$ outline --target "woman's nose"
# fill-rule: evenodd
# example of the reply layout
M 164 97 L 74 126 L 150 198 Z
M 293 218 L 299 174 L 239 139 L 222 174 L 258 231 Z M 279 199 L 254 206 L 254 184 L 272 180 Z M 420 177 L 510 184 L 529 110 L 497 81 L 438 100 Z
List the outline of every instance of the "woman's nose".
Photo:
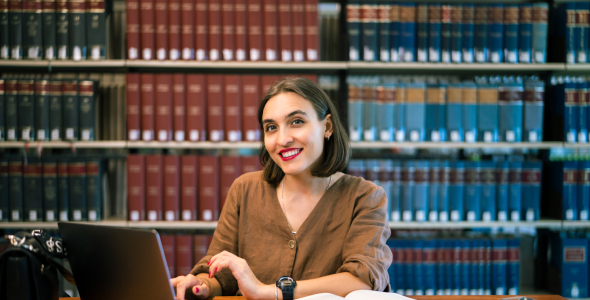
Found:
M 279 132 L 279 136 L 277 141 L 278 145 L 283 146 L 285 146 L 289 144 L 293 141 L 293 139 L 288 129 L 280 129 Z

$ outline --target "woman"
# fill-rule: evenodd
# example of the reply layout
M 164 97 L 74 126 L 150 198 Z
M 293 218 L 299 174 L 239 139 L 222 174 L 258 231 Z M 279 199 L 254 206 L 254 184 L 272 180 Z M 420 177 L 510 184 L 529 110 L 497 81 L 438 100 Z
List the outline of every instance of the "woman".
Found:
M 171 282 L 177 289 L 177 300 L 183 300 L 187 289 L 201 299 L 222 295 L 236 295 L 238 291 L 248 299 L 292 299 L 319 293 L 331 293 L 344 296 L 355 290 L 389 291 L 387 270 L 393 256 L 385 243 L 391 234 L 386 218 L 386 197 L 383 189 L 364 179 L 341 173 L 350 157 L 349 140 L 336 112 L 336 107 L 316 84 L 305 78 L 286 79 L 274 84 L 263 98 L 258 111 L 258 119 L 264 135 L 260 158 L 264 170 L 241 175 L 231 186 L 207 255 L 194 268 L 189 275 L 176 277 Z

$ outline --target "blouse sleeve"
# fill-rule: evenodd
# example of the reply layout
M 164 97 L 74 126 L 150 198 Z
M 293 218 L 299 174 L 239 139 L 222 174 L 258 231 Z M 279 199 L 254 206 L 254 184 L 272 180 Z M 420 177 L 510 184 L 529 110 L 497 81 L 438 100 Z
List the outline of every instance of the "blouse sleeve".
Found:
M 214 234 L 206 256 L 201 259 L 192 269 L 191 274 L 195 275 L 204 273 L 209 274 L 209 267 L 207 263 L 213 256 L 220 253 L 225 250 L 238 256 L 239 213 L 240 189 L 242 184 L 235 182 L 231 186 L 219 219 L 217 227 Z M 214 276 L 219 285 L 212 279 L 209 281 L 207 277 L 197 276 L 205 281 L 212 290 L 212 295 L 220 293 L 214 289 L 220 285 L 222 294 L 228 296 L 235 296 L 239 288 L 237 281 L 229 268 L 225 268 Z
M 346 236 L 342 252 L 343 265 L 337 271 L 337 273 L 348 272 L 360 279 L 375 291 L 385 291 L 389 290 L 389 280 L 387 271 L 392 261 L 392 253 L 386 243 L 391 233 L 387 219 L 387 198 L 383 189 L 377 186 L 374 186 L 367 191 L 363 191 L 357 196 L 352 223 Z

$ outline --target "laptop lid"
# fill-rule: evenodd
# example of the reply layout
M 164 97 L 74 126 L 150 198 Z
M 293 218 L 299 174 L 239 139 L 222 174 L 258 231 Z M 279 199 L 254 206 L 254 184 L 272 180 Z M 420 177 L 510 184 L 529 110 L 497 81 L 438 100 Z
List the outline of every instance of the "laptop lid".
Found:
M 81 298 L 85 300 L 119 300 L 142 299 L 173 300 L 175 296 L 160 239 L 158 233 L 154 230 L 146 230 L 104 226 L 65 222 L 58 222 L 59 230 L 69 256 L 69 260 Z

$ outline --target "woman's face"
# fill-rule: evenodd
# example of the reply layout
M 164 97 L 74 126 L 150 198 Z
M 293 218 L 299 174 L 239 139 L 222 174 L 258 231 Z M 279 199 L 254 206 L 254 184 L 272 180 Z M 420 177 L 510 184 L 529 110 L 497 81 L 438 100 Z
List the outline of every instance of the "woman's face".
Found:
M 294 93 L 290 92 L 277 95 L 268 100 L 264 108 L 262 116 L 265 146 L 274 162 L 282 169 L 285 174 L 294 175 L 309 169 L 319 162 L 322 155 L 324 144 L 324 139 L 332 134 L 331 115 L 320 121 L 315 110 L 309 101 Z

